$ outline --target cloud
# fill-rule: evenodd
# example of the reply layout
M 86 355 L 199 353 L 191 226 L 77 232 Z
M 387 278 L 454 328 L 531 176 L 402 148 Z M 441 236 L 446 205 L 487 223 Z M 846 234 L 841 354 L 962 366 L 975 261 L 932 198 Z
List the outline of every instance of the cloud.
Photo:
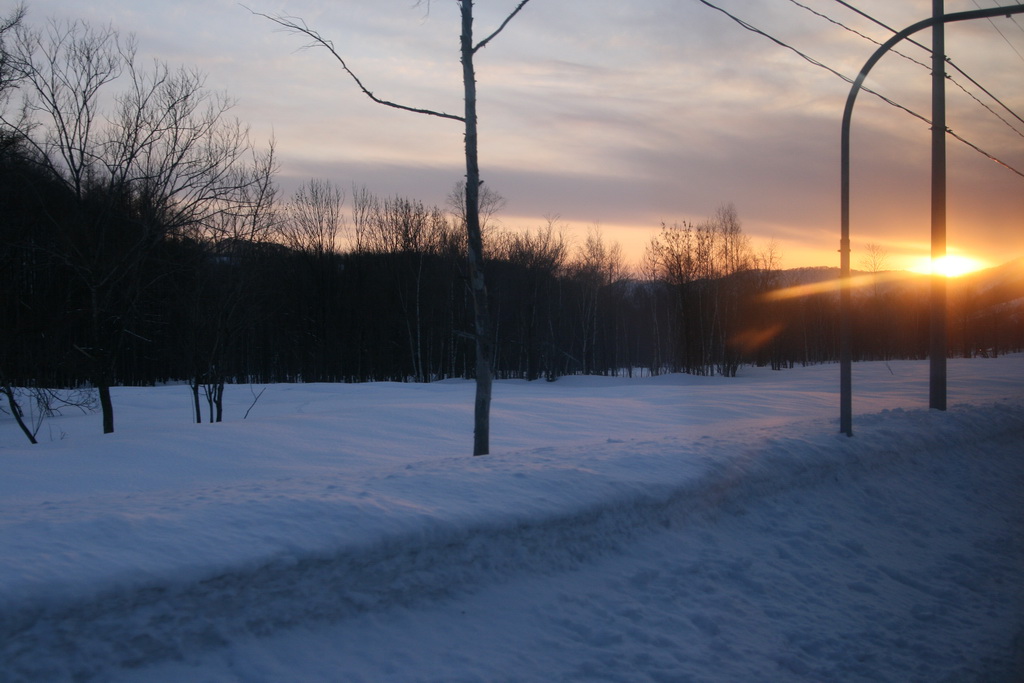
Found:
M 838 238 L 839 122 L 850 85 L 700 3 L 669 0 L 629 3 L 618 0 L 535 0 L 477 57 L 482 165 L 485 180 L 509 199 L 509 214 L 538 224 L 554 213 L 575 225 L 657 226 L 661 221 L 698 220 L 726 201 L 735 202 L 747 230 L 759 238 L 778 237 L 810 259 L 832 262 Z M 93 22 L 110 22 L 138 34 L 143 52 L 206 69 L 210 88 L 227 90 L 240 101 L 235 114 L 253 124 L 257 138 L 275 136 L 288 183 L 314 175 L 366 185 L 380 194 L 403 194 L 439 203 L 462 174 L 462 131 L 457 123 L 382 108 L 366 99 L 325 51 L 301 51 L 302 39 L 280 33 L 230 0 L 140 4 L 129 0 L 103 0 L 73 7 L 58 0 L 33 0 L 33 17 L 77 11 Z M 456 6 L 450 1 L 417 6 L 409 0 L 249 1 L 255 10 L 301 16 L 335 42 L 375 93 L 411 105 L 456 112 L 462 107 Z M 853 211 L 856 239 L 916 243 L 929 226 L 929 132 L 926 124 L 862 92 L 854 116 Z M 950 140 L 950 234 L 1006 257 L 1024 254 L 1024 180 Z M 815 58 L 852 76 L 877 46 L 792 3 L 715 2 Z M 989 26 L 979 23 L 946 32 L 950 56 L 1018 111 L 1024 110 L 1017 57 Z M 952 84 L 949 90 L 950 126 L 1024 169 L 1024 140 Z M 930 106 L 928 70 L 899 55 L 888 55 L 872 73 L 869 84 L 926 116 Z M 931 14 L 928 0 L 865 0 L 857 6 L 898 29 Z M 832 2 L 803 0 L 806 4 L 879 41 L 889 37 L 886 29 Z M 476 4 L 478 36 L 496 27 L 515 3 L 496 0 Z M 923 49 L 907 43 L 901 52 L 927 62 Z M 1024 32 L 1012 35 L 1024 52 Z

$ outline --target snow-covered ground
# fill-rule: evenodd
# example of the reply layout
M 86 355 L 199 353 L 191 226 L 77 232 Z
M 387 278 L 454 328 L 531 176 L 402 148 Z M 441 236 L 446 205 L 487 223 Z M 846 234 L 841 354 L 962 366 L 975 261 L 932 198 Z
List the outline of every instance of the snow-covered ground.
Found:
M 949 362 L 949 412 L 927 411 L 927 362 L 868 363 L 854 366 L 855 438 L 838 435 L 838 367 L 821 366 L 777 372 L 746 367 L 735 380 L 676 375 L 642 379 L 567 377 L 553 383 L 497 382 L 490 457 L 470 458 L 472 384 L 271 385 L 243 421 L 252 398 L 248 387 L 227 387 L 227 423 L 194 426 L 186 387 L 116 389 L 118 433 L 101 437 L 98 416 L 65 415 L 44 424 L 40 446 L 28 446 L 8 416 L 0 425 L 0 681 L 1014 681 L 1024 672 L 1024 356 Z

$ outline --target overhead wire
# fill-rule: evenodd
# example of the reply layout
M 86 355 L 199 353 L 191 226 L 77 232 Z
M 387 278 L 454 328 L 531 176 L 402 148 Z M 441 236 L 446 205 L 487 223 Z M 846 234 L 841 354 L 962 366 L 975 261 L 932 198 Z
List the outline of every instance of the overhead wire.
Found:
M 834 0 L 839 4 L 849 9 L 859 15 L 888 30 L 895 34 L 897 30 L 889 26 L 875 17 L 868 14 L 844 0 Z M 915 45 L 931 53 L 930 48 L 924 45 L 909 36 L 906 41 Z
M 762 36 L 791 51 L 810 63 L 824 69 L 852 85 L 855 81 L 851 78 L 772 35 L 742 19 L 708 0 L 697 0 L 703 4 L 722 13 L 747 30 Z M 946 131 L 953 137 L 984 156 L 1023 178 L 1024 172 L 1019 170 L 964 138 L 947 127 Z M 931 126 L 932 123 L 930 119 L 878 92 L 861 84 L 860 89 L 880 99 L 884 102 L 909 114 Z
M 881 46 L 881 42 L 857 30 L 850 27 L 843 23 L 796 0 L 790 0 L 790 2 L 799 7 L 842 28 L 847 31 L 856 35 L 876 45 Z M 891 52 L 912 62 L 925 68 L 930 69 L 929 65 L 896 49 L 892 49 Z
M 1024 119 L 995 95 L 964 71 L 949 57 L 945 55 L 945 62 L 984 93 L 1018 121 L 1024 124 Z M 839 4 L 895 34 L 899 31 L 843 0 L 834 0 Z M 931 54 L 931 48 L 908 36 L 907 41 Z M 957 81 L 949 76 L 949 80 L 966 92 L 970 93 Z M 1017 132 L 1016 128 L 1004 120 L 1007 125 Z M 1017 4 L 1022 4 L 1021 0 L 1017 0 Z M 1002 116 L 995 115 L 1002 120 Z M 970 95 L 977 100 L 976 96 Z
M 1024 56 L 1011 42 L 994 21 L 991 17 L 988 21 L 1000 36 L 1017 55 L 1024 63 Z M 983 9 L 976 0 L 972 0 L 973 4 L 979 9 Z
M 1015 16 L 1010 17 L 1011 21 L 1024 33 L 1024 25 L 1021 24 L 1017 16 L 1013 15 Z M 1021 0 L 1017 0 L 1016 4 L 1020 5 L 1024 4 Z
M 1019 136 L 1024 137 L 1024 133 L 994 109 L 950 75 L 946 74 L 947 79 L 954 85 L 997 118 Z M 983 86 L 954 63 L 951 58 L 945 56 L 945 62 L 1004 109 L 1023 125 L 1024 119 Z M 877 40 L 801 3 L 796 0 L 789 0 L 794 4 L 847 30 L 878 46 L 883 44 Z M 895 34 L 897 32 L 876 19 L 870 17 L 848 3 L 841 0 L 837 0 L 842 5 L 872 20 Z M 931 72 L 931 66 L 892 48 L 890 51 L 926 69 Z M 915 41 L 907 39 L 927 51 L 930 55 L 931 49 Z

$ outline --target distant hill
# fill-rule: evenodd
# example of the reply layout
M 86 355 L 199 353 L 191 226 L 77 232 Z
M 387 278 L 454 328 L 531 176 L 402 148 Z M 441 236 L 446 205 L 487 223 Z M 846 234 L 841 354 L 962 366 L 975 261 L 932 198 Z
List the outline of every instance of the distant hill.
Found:
M 952 288 L 962 290 L 969 287 L 978 298 L 976 306 L 981 307 L 990 307 L 1012 302 L 1024 303 L 1024 258 L 1020 258 L 1002 265 L 968 274 L 954 280 Z
M 983 309 L 1012 302 L 1024 303 L 1024 257 L 995 267 L 981 270 L 948 280 L 948 291 L 951 296 L 966 295 L 974 299 L 975 308 Z M 787 269 L 782 272 L 782 280 L 788 286 L 815 284 L 839 279 L 841 270 L 837 267 L 822 266 Z M 888 290 L 921 290 L 921 295 L 927 295 L 930 276 L 906 271 L 882 271 L 877 274 L 880 286 Z M 859 270 L 851 270 L 851 277 L 869 277 L 871 273 Z
M 857 359 L 878 359 L 896 357 L 923 357 L 927 356 L 931 297 L 931 276 L 905 271 L 885 271 L 873 274 L 854 270 L 850 275 L 855 287 L 851 298 L 855 354 Z M 993 355 L 1020 350 L 1024 334 L 1024 259 L 1017 259 L 1008 263 L 947 280 L 947 347 L 950 353 L 958 356 Z M 829 330 L 839 312 L 837 282 L 841 272 L 835 267 L 789 269 L 778 278 L 784 288 L 774 300 L 805 302 L 796 313 L 786 305 L 772 314 L 792 325 L 803 325 L 803 332 Z M 810 303 L 816 300 L 821 308 L 815 309 Z M 800 316 L 811 315 L 810 321 Z

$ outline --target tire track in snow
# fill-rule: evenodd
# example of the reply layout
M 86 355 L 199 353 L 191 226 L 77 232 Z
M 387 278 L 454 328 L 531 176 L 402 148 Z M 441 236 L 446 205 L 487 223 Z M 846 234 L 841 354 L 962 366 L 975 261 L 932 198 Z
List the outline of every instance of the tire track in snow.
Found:
M 1024 406 L 1002 404 L 985 408 L 958 408 L 943 416 L 921 411 L 892 411 L 864 418 L 856 439 L 823 433 L 822 424 L 765 428 L 761 439 L 752 441 L 749 434 L 688 442 L 683 438 L 649 442 L 635 441 L 503 456 L 485 465 L 500 477 L 552 478 L 557 488 L 594 478 L 586 469 L 589 460 L 621 460 L 624 475 L 620 481 L 608 481 L 603 495 L 525 512 L 486 510 L 477 519 L 430 517 L 414 532 L 393 534 L 370 546 L 328 548 L 241 567 L 230 567 L 203 579 L 106 589 L 93 596 L 61 601 L 31 600 L 6 605 L 0 620 L 0 677 L 4 680 L 86 680 L 100 678 L 106 670 L 184 659 L 191 653 L 217 649 L 240 635 L 266 635 L 301 624 L 333 621 L 370 611 L 427 604 L 527 573 L 558 573 L 613 553 L 631 541 L 665 528 L 740 513 L 753 501 L 799 488 L 838 482 L 937 456 L 953 447 L 979 450 L 985 443 L 1020 438 L 1024 432 Z M 624 472 L 668 459 L 682 459 L 700 466 L 677 479 L 654 482 L 640 474 L 631 480 Z M 443 477 L 452 461 L 415 466 L 398 477 L 408 484 L 424 477 Z M 566 463 L 565 468 L 528 468 L 538 458 Z M 693 625 L 704 633 L 718 626 L 705 619 Z M 484 487 L 494 484 L 494 476 L 481 480 Z

